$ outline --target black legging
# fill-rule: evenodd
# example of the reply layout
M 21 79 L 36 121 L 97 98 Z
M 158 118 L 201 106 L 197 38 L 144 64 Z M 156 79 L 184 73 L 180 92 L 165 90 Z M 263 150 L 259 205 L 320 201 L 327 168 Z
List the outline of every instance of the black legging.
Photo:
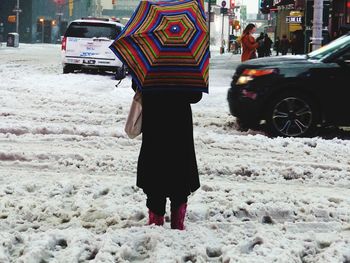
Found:
M 153 212 L 158 215 L 163 216 L 164 216 L 166 208 L 166 197 L 164 196 L 159 196 L 147 195 L 147 197 L 146 206 Z M 171 196 L 169 198 L 171 202 L 171 210 L 174 210 L 178 208 L 181 204 L 186 203 L 187 203 L 188 199 L 187 196 Z

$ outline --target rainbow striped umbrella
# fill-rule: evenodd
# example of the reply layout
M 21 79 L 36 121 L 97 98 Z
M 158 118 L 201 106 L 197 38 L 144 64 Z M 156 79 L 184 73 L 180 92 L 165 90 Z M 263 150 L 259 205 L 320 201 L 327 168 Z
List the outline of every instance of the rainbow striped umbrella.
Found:
M 209 41 L 208 32 L 202 0 L 180 0 L 156 1 L 148 0 L 146 1 L 141 1 L 133 15 L 121 33 L 110 47 L 119 59 L 128 66 L 130 73 L 140 89 L 148 90 L 155 89 L 184 90 L 195 90 L 204 92 L 208 92 L 209 72 Z

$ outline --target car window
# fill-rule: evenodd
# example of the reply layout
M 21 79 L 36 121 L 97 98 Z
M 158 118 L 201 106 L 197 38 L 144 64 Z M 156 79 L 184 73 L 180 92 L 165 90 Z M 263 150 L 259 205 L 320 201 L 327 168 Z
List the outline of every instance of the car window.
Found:
M 308 54 L 309 59 L 323 60 L 324 59 L 332 55 L 336 52 L 340 50 L 346 48 L 344 47 L 350 46 L 350 35 L 345 35 L 316 50 Z
M 112 24 L 94 23 L 74 22 L 72 23 L 71 23 L 66 32 L 65 36 L 68 37 L 87 38 L 91 38 L 95 37 L 97 38 L 104 37 L 110 39 L 115 39 L 120 32 L 121 31 L 121 27 Z

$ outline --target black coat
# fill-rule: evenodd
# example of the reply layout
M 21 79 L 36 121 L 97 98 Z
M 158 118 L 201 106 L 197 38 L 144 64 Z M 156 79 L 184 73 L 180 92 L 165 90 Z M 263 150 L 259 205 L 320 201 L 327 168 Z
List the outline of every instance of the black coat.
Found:
M 171 92 L 143 92 L 142 135 L 142 144 L 138 161 L 137 174 L 137 186 L 143 189 L 146 194 L 170 196 L 179 196 L 188 195 L 198 189 L 200 185 L 195 153 L 193 137 L 193 130 L 192 113 L 190 103 L 197 103 L 201 98 L 203 93 L 197 92 Z

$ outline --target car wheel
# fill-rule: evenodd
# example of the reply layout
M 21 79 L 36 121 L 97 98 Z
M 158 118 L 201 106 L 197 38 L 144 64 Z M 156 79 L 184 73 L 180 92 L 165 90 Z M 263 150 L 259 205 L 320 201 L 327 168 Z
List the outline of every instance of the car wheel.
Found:
M 266 122 L 268 133 L 273 136 L 294 137 L 307 137 L 315 134 L 318 122 L 319 116 L 316 105 L 312 99 L 302 94 L 290 92 L 291 93 L 285 93 L 277 97 L 270 103 L 267 111 Z
M 119 66 L 116 70 L 115 77 L 116 80 L 120 80 L 124 79 L 126 75 L 126 71 L 124 65 L 120 67 Z
M 63 73 L 66 74 L 70 73 L 74 73 L 74 67 L 71 65 L 64 65 L 63 68 Z

